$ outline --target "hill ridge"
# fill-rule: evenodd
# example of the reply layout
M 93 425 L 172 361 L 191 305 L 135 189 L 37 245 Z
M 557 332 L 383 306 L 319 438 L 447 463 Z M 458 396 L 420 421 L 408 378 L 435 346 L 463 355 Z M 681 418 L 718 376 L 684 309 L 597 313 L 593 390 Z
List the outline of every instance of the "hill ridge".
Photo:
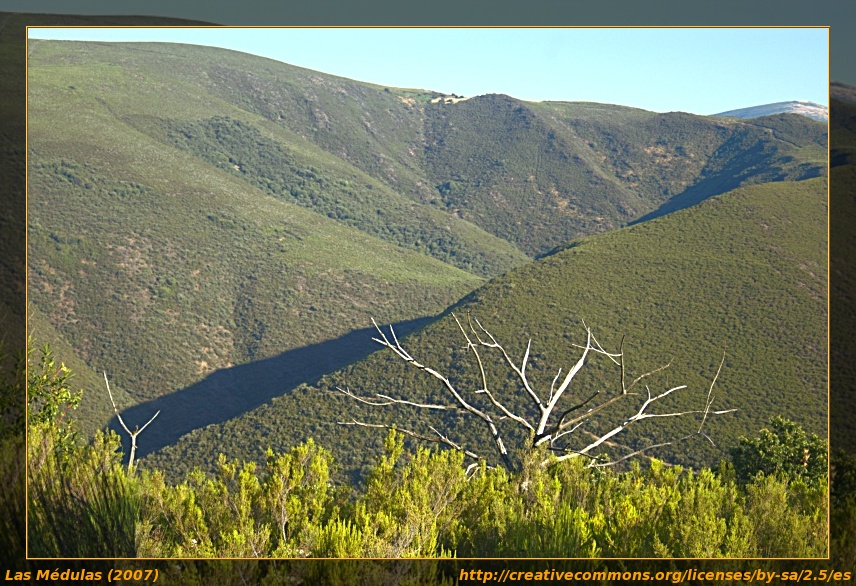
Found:
M 477 370 L 450 315 L 476 315 L 517 361 L 531 338 L 529 379 L 537 390 L 547 388 L 558 367 L 576 362 L 583 318 L 607 350 L 615 350 L 624 335 L 629 378 L 673 360 L 671 368 L 651 380 L 651 391 L 687 383 L 663 409 L 696 409 L 703 402 L 724 349 L 727 357 L 715 391 L 715 409 L 738 408 L 736 414 L 707 423 L 715 447 L 703 442 L 681 444 L 654 453 L 659 459 L 691 466 L 715 466 L 740 435 L 752 435 L 772 414 L 784 414 L 822 436 L 826 429 L 826 182 L 819 178 L 806 181 L 749 186 L 713 198 L 697 206 L 643 224 L 567 243 L 548 256 L 494 279 L 457 301 L 430 323 L 401 340 L 413 358 L 451 377 L 456 387 L 468 391 L 478 387 Z M 279 449 L 310 436 L 333 450 L 345 473 L 357 476 L 381 447 L 382 438 L 372 430 L 336 427 L 335 422 L 352 417 L 372 423 L 393 423 L 430 435 L 429 423 L 466 447 L 492 455 L 489 439 L 459 414 L 422 419 L 414 409 L 369 409 L 334 392 L 338 386 L 362 395 L 382 394 L 432 403 L 443 402 L 443 389 L 383 350 L 314 383 L 300 386 L 237 419 L 193 433 L 146 459 L 150 464 L 180 474 L 191 466 L 213 467 L 215 453 L 206 453 L 214 439 L 247 459 L 259 458 L 264 447 Z M 501 357 L 483 354 L 491 391 L 514 412 L 530 411 L 525 395 L 505 378 Z M 595 360 L 578 375 L 568 400 L 585 398 L 587 388 L 614 392 L 616 375 L 605 361 Z M 632 448 L 690 434 L 698 421 L 636 428 L 619 441 Z M 508 446 L 520 440 L 519 434 L 506 423 L 501 425 Z M 587 431 L 595 433 L 610 423 L 605 418 Z M 340 450 L 339 445 L 362 446 L 362 451 Z

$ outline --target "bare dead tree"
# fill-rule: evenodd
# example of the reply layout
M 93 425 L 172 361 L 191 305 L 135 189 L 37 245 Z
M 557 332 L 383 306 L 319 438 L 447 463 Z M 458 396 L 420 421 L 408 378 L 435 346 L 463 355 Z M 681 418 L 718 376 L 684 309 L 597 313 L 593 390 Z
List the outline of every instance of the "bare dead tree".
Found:
M 136 444 L 137 436 L 159 415 L 160 411 L 159 409 L 142 428 L 135 426 L 135 431 L 131 432 L 123 420 L 117 408 L 111 393 L 106 373 L 104 372 L 105 383 L 107 388 L 108 394 L 115 413 L 122 427 L 128 434 L 131 440 L 131 447 L 129 456 L 128 471 L 130 472 L 133 468 L 135 458 Z
M 403 405 L 431 411 L 458 411 L 480 420 L 486 427 L 505 467 L 511 471 L 515 468 L 497 425 L 499 421 L 510 420 L 529 431 L 532 448 L 544 445 L 559 457 L 544 460 L 543 465 L 576 457 L 588 457 L 588 467 L 612 466 L 650 450 L 699 436 L 713 442 L 704 432 L 704 426 L 709 416 L 730 413 L 736 409 L 712 411 L 713 389 L 724 362 L 725 354 L 707 392 L 707 397 L 703 409 L 663 413 L 648 413 L 649 406 L 677 391 L 685 389 L 686 385 L 675 386 L 653 396 L 647 385 L 643 385 L 647 396 L 634 414 L 601 436 L 590 434 L 596 439 L 580 449 L 570 449 L 565 438 L 578 430 L 595 415 L 631 397 L 641 397 L 641 392 L 631 392 L 641 381 L 669 367 L 670 363 L 640 375 L 627 386 L 623 337 L 618 353 L 606 352 L 589 328 L 583 323 L 587 335 L 585 346 L 573 345 L 583 352 L 556 387 L 563 372 L 560 368 L 553 380 L 546 400 L 533 387 L 526 373 L 532 344 L 531 338 L 519 365 L 511 358 L 506 350 L 478 320 L 467 315 L 467 330 L 456 315 L 452 314 L 466 342 L 466 349 L 472 352 L 478 366 L 480 386 L 472 394 L 485 396 L 496 412 L 491 413 L 474 405 L 448 378 L 433 368 L 420 363 L 402 346 L 393 329 L 389 326 L 391 339 L 371 320 L 380 337 L 371 339 L 389 349 L 400 359 L 440 381 L 450 398 L 446 403 L 421 403 L 378 393 L 373 397 L 357 396 L 349 388 L 337 390 L 358 402 L 373 406 Z M 689 416 L 703 415 L 698 430 L 688 435 L 671 441 L 650 445 L 617 459 L 608 460 L 595 451 L 634 423 L 645 419 Z M 598 390 L 582 401 L 560 410 L 560 401 L 591 353 L 601 354 L 613 362 L 620 370 L 620 387 L 614 395 L 597 403 L 592 403 L 602 395 Z M 523 390 L 535 406 L 537 415 L 529 419 L 512 411 L 502 404 L 489 388 L 484 365 L 480 352 L 484 348 L 499 351 Z M 433 435 L 421 434 L 396 425 L 369 423 L 351 419 L 337 424 L 363 427 L 393 429 L 417 439 L 444 444 L 476 460 L 485 459 L 430 426 Z

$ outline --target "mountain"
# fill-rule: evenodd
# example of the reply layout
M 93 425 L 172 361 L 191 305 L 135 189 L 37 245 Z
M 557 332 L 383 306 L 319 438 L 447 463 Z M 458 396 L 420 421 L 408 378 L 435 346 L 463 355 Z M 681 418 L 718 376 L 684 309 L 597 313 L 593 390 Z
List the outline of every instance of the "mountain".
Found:
M 419 250 L 483 276 L 494 276 L 521 262 L 511 251 L 491 251 L 506 242 L 531 257 L 546 252 L 562 242 L 621 226 L 691 194 L 694 202 L 745 184 L 810 177 L 825 173 L 826 127 L 800 117 L 759 119 L 748 122 L 675 113 L 661 114 L 602 104 L 554 102 L 532 103 L 501 95 L 478 96 L 465 100 L 437 100 L 438 92 L 392 88 L 348 80 L 233 51 L 184 45 L 37 42 L 32 50 L 33 81 L 56 87 L 55 101 L 74 95 L 70 103 L 112 116 L 114 123 L 129 127 L 158 141 L 164 149 L 184 151 L 277 197 L 285 198 L 391 242 Z M 492 241 L 483 233 L 475 243 L 473 224 L 496 238 Z
M 796 100 L 769 104 L 727 111 L 716 114 L 713 116 L 731 117 L 749 119 L 785 113 L 798 114 L 822 122 L 827 122 L 829 118 L 829 109 L 825 106 L 813 102 L 802 100 Z
M 788 113 L 748 120 L 657 113 L 606 104 L 559 102 L 531 103 L 500 94 L 453 100 L 430 90 L 385 87 L 332 76 L 234 51 L 178 44 L 35 41 L 29 46 L 28 239 L 29 299 L 45 323 L 37 330 L 47 339 L 61 340 L 62 353 L 87 366 L 87 432 L 110 420 L 99 373 L 106 371 L 122 399 L 121 407 L 139 415 L 158 401 L 172 402 L 146 434 L 151 446 L 167 445 L 193 429 L 228 420 L 367 355 L 358 342 L 373 318 L 414 330 L 490 279 L 522 266 L 566 243 L 674 212 L 741 186 L 783 181 L 781 189 L 826 175 L 826 126 Z
M 714 390 L 714 409 L 738 409 L 736 413 L 710 419 L 706 428 L 716 447 L 702 440 L 683 442 L 652 453 L 670 462 L 696 466 L 715 466 L 742 435 L 750 436 L 776 414 L 787 416 L 821 436 L 826 434 L 827 392 L 827 342 L 826 283 L 827 185 L 825 179 L 747 186 L 650 222 L 564 244 L 547 256 L 486 283 L 431 323 L 402 340 L 403 347 L 418 361 L 446 375 L 481 409 L 491 407 L 471 391 L 479 386 L 478 369 L 450 313 L 478 318 L 518 363 L 530 338 L 532 342 L 528 378 L 545 398 L 558 368 L 568 369 L 578 359 L 586 322 L 606 349 L 616 351 L 626 335 L 627 380 L 671 361 L 671 367 L 649 380 L 653 394 L 682 383 L 689 387 L 652 412 L 701 409 L 724 351 L 726 360 Z M 264 448 L 282 449 L 310 436 L 333 452 L 345 473 L 358 474 L 381 450 L 383 430 L 339 426 L 336 421 L 358 420 L 396 425 L 431 436 L 429 424 L 471 450 L 493 456 L 493 447 L 482 423 L 457 413 L 440 418 L 408 407 L 367 407 L 335 391 L 337 386 L 367 397 L 375 393 L 432 404 L 449 402 L 440 383 L 408 366 L 386 349 L 309 385 L 303 385 L 232 421 L 195 431 L 173 445 L 149 456 L 143 461 L 179 476 L 196 465 L 211 470 L 219 452 L 248 459 L 263 459 Z M 501 355 L 484 351 L 482 355 L 492 392 L 515 413 L 532 414 L 530 398 L 514 383 Z M 641 423 L 617 441 L 634 449 L 680 437 L 698 429 L 698 417 Z M 615 394 L 621 374 L 603 357 L 591 359 L 575 381 L 567 404 L 586 398 L 594 388 Z M 636 411 L 619 409 L 610 419 L 604 416 L 584 431 L 595 434 Z M 511 447 L 522 438 L 507 420 L 499 426 Z M 368 331 L 362 343 L 376 348 Z M 161 406 L 156 401 L 146 407 L 149 411 Z

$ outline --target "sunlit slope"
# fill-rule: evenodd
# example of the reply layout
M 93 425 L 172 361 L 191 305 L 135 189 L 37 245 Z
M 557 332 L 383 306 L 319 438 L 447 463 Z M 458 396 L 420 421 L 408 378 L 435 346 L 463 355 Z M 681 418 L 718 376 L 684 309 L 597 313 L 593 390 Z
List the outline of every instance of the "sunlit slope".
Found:
M 500 95 L 488 95 L 450 105 L 426 106 L 426 170 L 438 186 L 444 206 L 537 256 L 561 242 L 606 231 L 643 218 L 649 218 L 689 206 L 742 185 L 772 181 L 805 179 L 826 173 L 826 126 L 797 115 L 775 116 L 749 121 L 727 120 L 680 113 L 659 114 L 638 109 L 602 104 L 553 102 L 531 103 Z
M 143 134 L 155 140 L 141 141 L 124 155 L 143 165 L 149 151 L 167 156 L 178 149 L 271 196 L 297 204 L 386 241 L 418 251 L 480 275 L 495 275 L 526 261 L 526 256 L 512 245 L 455 216 L 402 195 L 393 180 L 360 168 L 343 152 L 328 152 L 313 134 L 286 122 L 300 115 L 296 105 L 288 106 L 275 120 L 265 118 L 254 105 L 252 87 L 246 89 L 250 94 L 235 93 L 243 86 L 230 75 L 257 75 L 266 80 L 265 73 L 272 65 L 279 73 L 306 72 L 291 66 L 231 51 L 172 44 L 120 44 L 36 42 L 30 55 L 30 122 L 46 130 L 39 137 L 57 142 L 53 151 L 74 154 L 79 148 L 76 135 L 66 132 L 62 140 L 51 131 L 71 119 L 81 130 L 94 123 L 119 135 Z M 355 140 L 350 148 L 372 153 L 374 147 Z M 107 144 L 100 146 L 105 160 L 112 156 Z M 174 176 L 174 186 L 195 178 Z M 348 82 L 352 86 L 367 92 L 365 84 Z M 340 94 L 322 84 L 323 93 Z M 385 113 L 382 103 L 372 105 Z
M 32 71 L 30 103 L 29 218 L 29 297 L 82 359 L 96 371 L 107 370 L 136 402 L 183 388 L 215 370 L 341 336 L 376 315 L 393 322 L 434 314 L 479 284 L 480 278 L 420 253 L 402 248 L 265 192 L 189 154 L 164 145 L 130 125 L 119 123 L 109 104 L 101 103 L 97 92 L 81 96 L 57 78 L 66 68 L 37 68 Z
M 715 466 L 740 435 L 752 435 L 776 413 L 795 420 L 813 432 L 825 435 L 827 416 L 827 318 L 826 314 L 827 204 L 825 179 L 748 186 L 651 222 L 569 243 L 547 257 L 491 281 L 450 309 L 463 318 L 467 313 L 478 318 L 519 361 L 530 337 L 533 343 L 528 377 L 545 398 L 559 366 L 566 371 L 580 355 L 573 344 L 584 342 L 583 319 L 606 348 L 616 352 L 624 335 L 628 380 L 672 360 L 672 367 L 649 380 L 652 393 L 683 383 L 689 386 L 653 411 L 701 409 L 723 352 L 726 359 L 715 388 L 714 409 L 739 409 L 736 413 L 708 420 L 706 430 L 717 446 L 700 439 L 653 452 L 671 463 Z M 483 424 L 454 414 L 441 420 L 407 408 L 367 408 L 332 391 L 339 385 L 360 394 L 380 393 L 402 398 L 446 402 L 442 389 L 429 378 L 402 363 L 384 350 L 309 387 L 304 386 L 236 420 L 193 433 L 147 460 L 177 474 L 197 464 L 210 469 L 219 453 L 259 459 L 267 446 L 280 449 L 311 436 L 333 451 L 346 472 L 362 469 L 376 453 L 383 432 L 335 425 L 352 418 L 398 425 L 430 435 L 429 423 L 476 451 L 495 456 Z M 460 389 L 476 389 L 477 368 L 449 312 L 443 318 L 404 340 L 403 344 L 417 360 L 451 376 Z M 637 447 L 683 436 L 698 429 L 698 418 L 645 421 L 619 440 L 624 446 Z M 620 374 L 603 359 L 595 359 L 580 374 L 567 398 L 568 406 L 599 389 L 615 393 Z M 530 400 L 513 382 L 500 356 L 484 353 L 497 395 L 516 412 L 531 412 Z M 611 421 L 600 417 L 585 433 L 601 433 Z M 505 421 L 504 430 L 513 439 L 513 426 Z M 578 442 L 590 441 L 591 435 L 580 435 Z

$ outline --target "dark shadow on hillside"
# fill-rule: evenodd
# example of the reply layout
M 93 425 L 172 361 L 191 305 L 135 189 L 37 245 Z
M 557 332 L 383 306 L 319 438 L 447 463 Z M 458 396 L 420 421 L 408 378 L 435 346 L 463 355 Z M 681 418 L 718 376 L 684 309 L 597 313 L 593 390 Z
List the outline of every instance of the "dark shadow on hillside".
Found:
M 294 349 L 273 357 L 213 372 L 204 379 L 184 389 L 122 411 L 122 418 L 131 430 L 136 426 L 142 426 L 159 410 L 160 414 L 144 432 L 139 435 L 136 455 L 138 459 L 175 442 L 182 436 L 196 429 L 237 417 L 304 383 L 314 384 L 325 374 L 331 373 L 367 356 L 380 348 L 371 338 L 377 334 L 373 327 L 353 331 L 337 339 Z M 397 335 L 403 336 L 424 326 L 435 318 L 426 317 L 393 324 Z M 108 426 L 122 436 L 125 458 L 130 452 L 130 441 L 115 416 Z

